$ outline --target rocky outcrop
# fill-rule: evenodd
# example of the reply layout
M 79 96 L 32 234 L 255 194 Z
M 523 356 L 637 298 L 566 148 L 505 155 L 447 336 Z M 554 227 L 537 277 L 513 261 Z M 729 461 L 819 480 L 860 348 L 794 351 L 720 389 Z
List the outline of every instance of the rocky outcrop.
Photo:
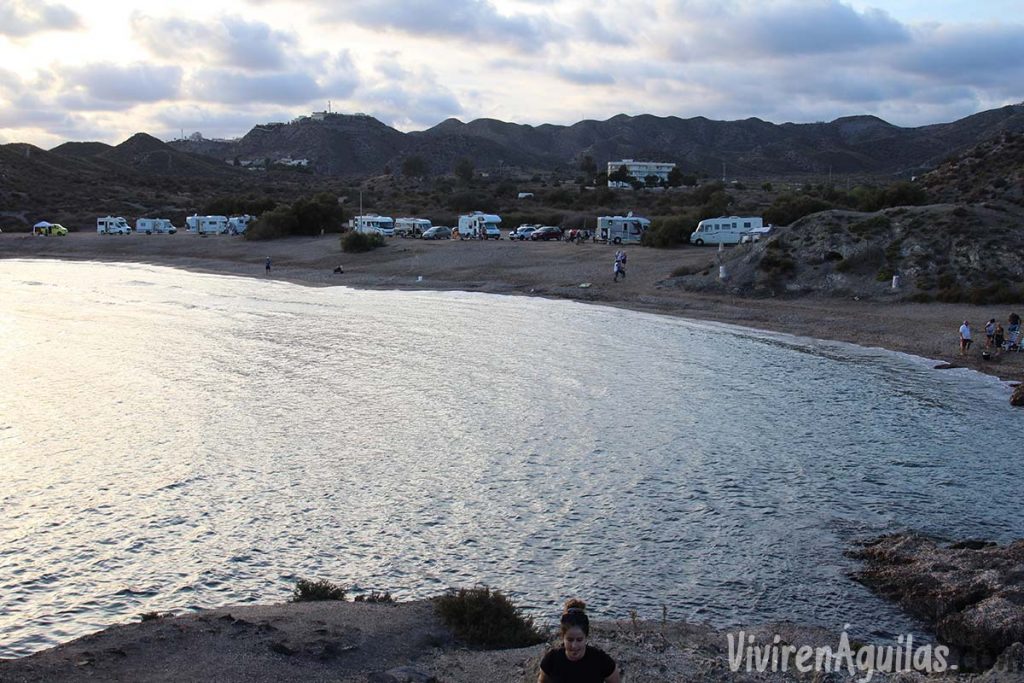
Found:
M 968 652 L 989 657 L 996 656 L 1014 644 L 1024 642 L 1024 539 L 1002 546 L 982 541 L 970 541 L 943 546 L 930 539 L 913 535 L 892 535 L 869 543 L 851 554 L 865 562 L 865 567 L 853 577 L 881 594 L 896 601 L 908 611 L 932 624 L 938 637 L 948 644 Z
M 1019 384 L 1014 387 L 1014 389 L 1010 399 L 1010 404 L 1017 407 L 1024 406 L 1024 384 Z

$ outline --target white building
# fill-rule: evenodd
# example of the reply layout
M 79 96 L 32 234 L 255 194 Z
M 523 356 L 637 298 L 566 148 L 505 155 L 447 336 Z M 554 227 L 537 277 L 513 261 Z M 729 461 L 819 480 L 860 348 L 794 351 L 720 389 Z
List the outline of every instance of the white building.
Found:
M 669 173 L 676 167 L 675 163 L 636 161 L 632 159 L 624 159 L 620 161 L 608 161 L 607 170 L 609 177 L 624 166 L 631 177 L 635 178 L 643 184 L 648 176 L 657 176 L 659 181 L 667 182 Z M 608 184 L 609 188 L 622 188 L 629 187 L 628 183 L 609 180 Z

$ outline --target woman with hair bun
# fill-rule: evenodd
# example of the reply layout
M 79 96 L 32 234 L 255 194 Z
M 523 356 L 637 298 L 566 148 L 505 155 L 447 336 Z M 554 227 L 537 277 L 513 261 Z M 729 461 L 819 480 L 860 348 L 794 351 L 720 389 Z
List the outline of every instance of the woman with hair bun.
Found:
M 562 646 L 548 651 L 540 662 L 539 683 L 620 683 L 620 674 L 614 659 L 600 649 L 587 645 L 589 634 L 589 620 L 585 611 L 585 603 L 577 599 L 571 599 L 566 602 L 560 621 Z

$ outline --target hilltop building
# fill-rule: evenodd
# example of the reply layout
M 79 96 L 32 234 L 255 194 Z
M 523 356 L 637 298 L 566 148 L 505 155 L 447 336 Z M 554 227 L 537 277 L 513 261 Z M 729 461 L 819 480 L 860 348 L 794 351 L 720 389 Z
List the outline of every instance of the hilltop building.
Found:
M 632 159 L 624 159 L 620 161 L 609 161 L 607 167 L 607 171 L 609 176 L 617 172 L 621 167 L 625 167 L 629 175 L 641 182 L 645 182 L 648 176 L 657 176 L 660 182 L 667 182 L 669 174 L 675 167 L 675 163 L 636 161 Z M 630 187 L 629 183 L 609 180 L 608 184 L 609 188 L 623 188 Z

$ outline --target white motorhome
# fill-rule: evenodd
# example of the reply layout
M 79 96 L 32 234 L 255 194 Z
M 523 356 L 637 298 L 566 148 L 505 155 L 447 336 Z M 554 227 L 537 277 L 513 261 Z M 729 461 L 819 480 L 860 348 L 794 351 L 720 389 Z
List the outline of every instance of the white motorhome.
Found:
M 152 234 L 176 234 L 177 228 L 173 225 L 169 219 L 157 218 L 137 218 L 135 229 L 136 233 L 151 235 Z
M 97 219 L 97 233 L 102 234 L 124 234 L 126 235 L 131 233 L 131 228 L 123 217 L 104 216 Z
M 501 220 L 500 216 L 477 211 L 470 214 L 459 216 L 458 229 L 460 239 L 502 239 L 500 230 Z
M 396 219 L 395 224 L 395 234 L 404 237 L 419 237 L 432 227 L 430 219 L 406 217 Z
M 596 240 L 611 244 L 632 243 L 639 243 L 643 235 L 650 226 L 650 220 L 644 217 L 634 216 L 631 211 L 627 216 L 602 216 L 597 219 Z
M 743 217 L 734 216 L 704 219 L 700 221 L 696 229 L 690 236 L 690 242 L 698 246 L 706 244 L 735 244 L 740 243 L 744 235 L 754 230 L 759 230 L 763 228 L 763 220 L 759 217 Z
M 218 234 L 227 232 L 228 228 L 228 221 L 227 217 L 220 215 L 202 216 L 194 215 L 186 218 L 186 224 L 188 232 L 200 234 Z
M 394 220 L 390 217 L 373 214 L 357 216 L 350 220 L 350 228 L 356 232 L 366 233 L 371 234 L 375 233 L 388 237 L 394 236 L 395 232 L 395 225 Z
M 228 218 L 228 227 L 227 229 L 229 234 L 244 234 L 253 217 L 247 214 L 246 215 L 236 216 L 232 216 Z

